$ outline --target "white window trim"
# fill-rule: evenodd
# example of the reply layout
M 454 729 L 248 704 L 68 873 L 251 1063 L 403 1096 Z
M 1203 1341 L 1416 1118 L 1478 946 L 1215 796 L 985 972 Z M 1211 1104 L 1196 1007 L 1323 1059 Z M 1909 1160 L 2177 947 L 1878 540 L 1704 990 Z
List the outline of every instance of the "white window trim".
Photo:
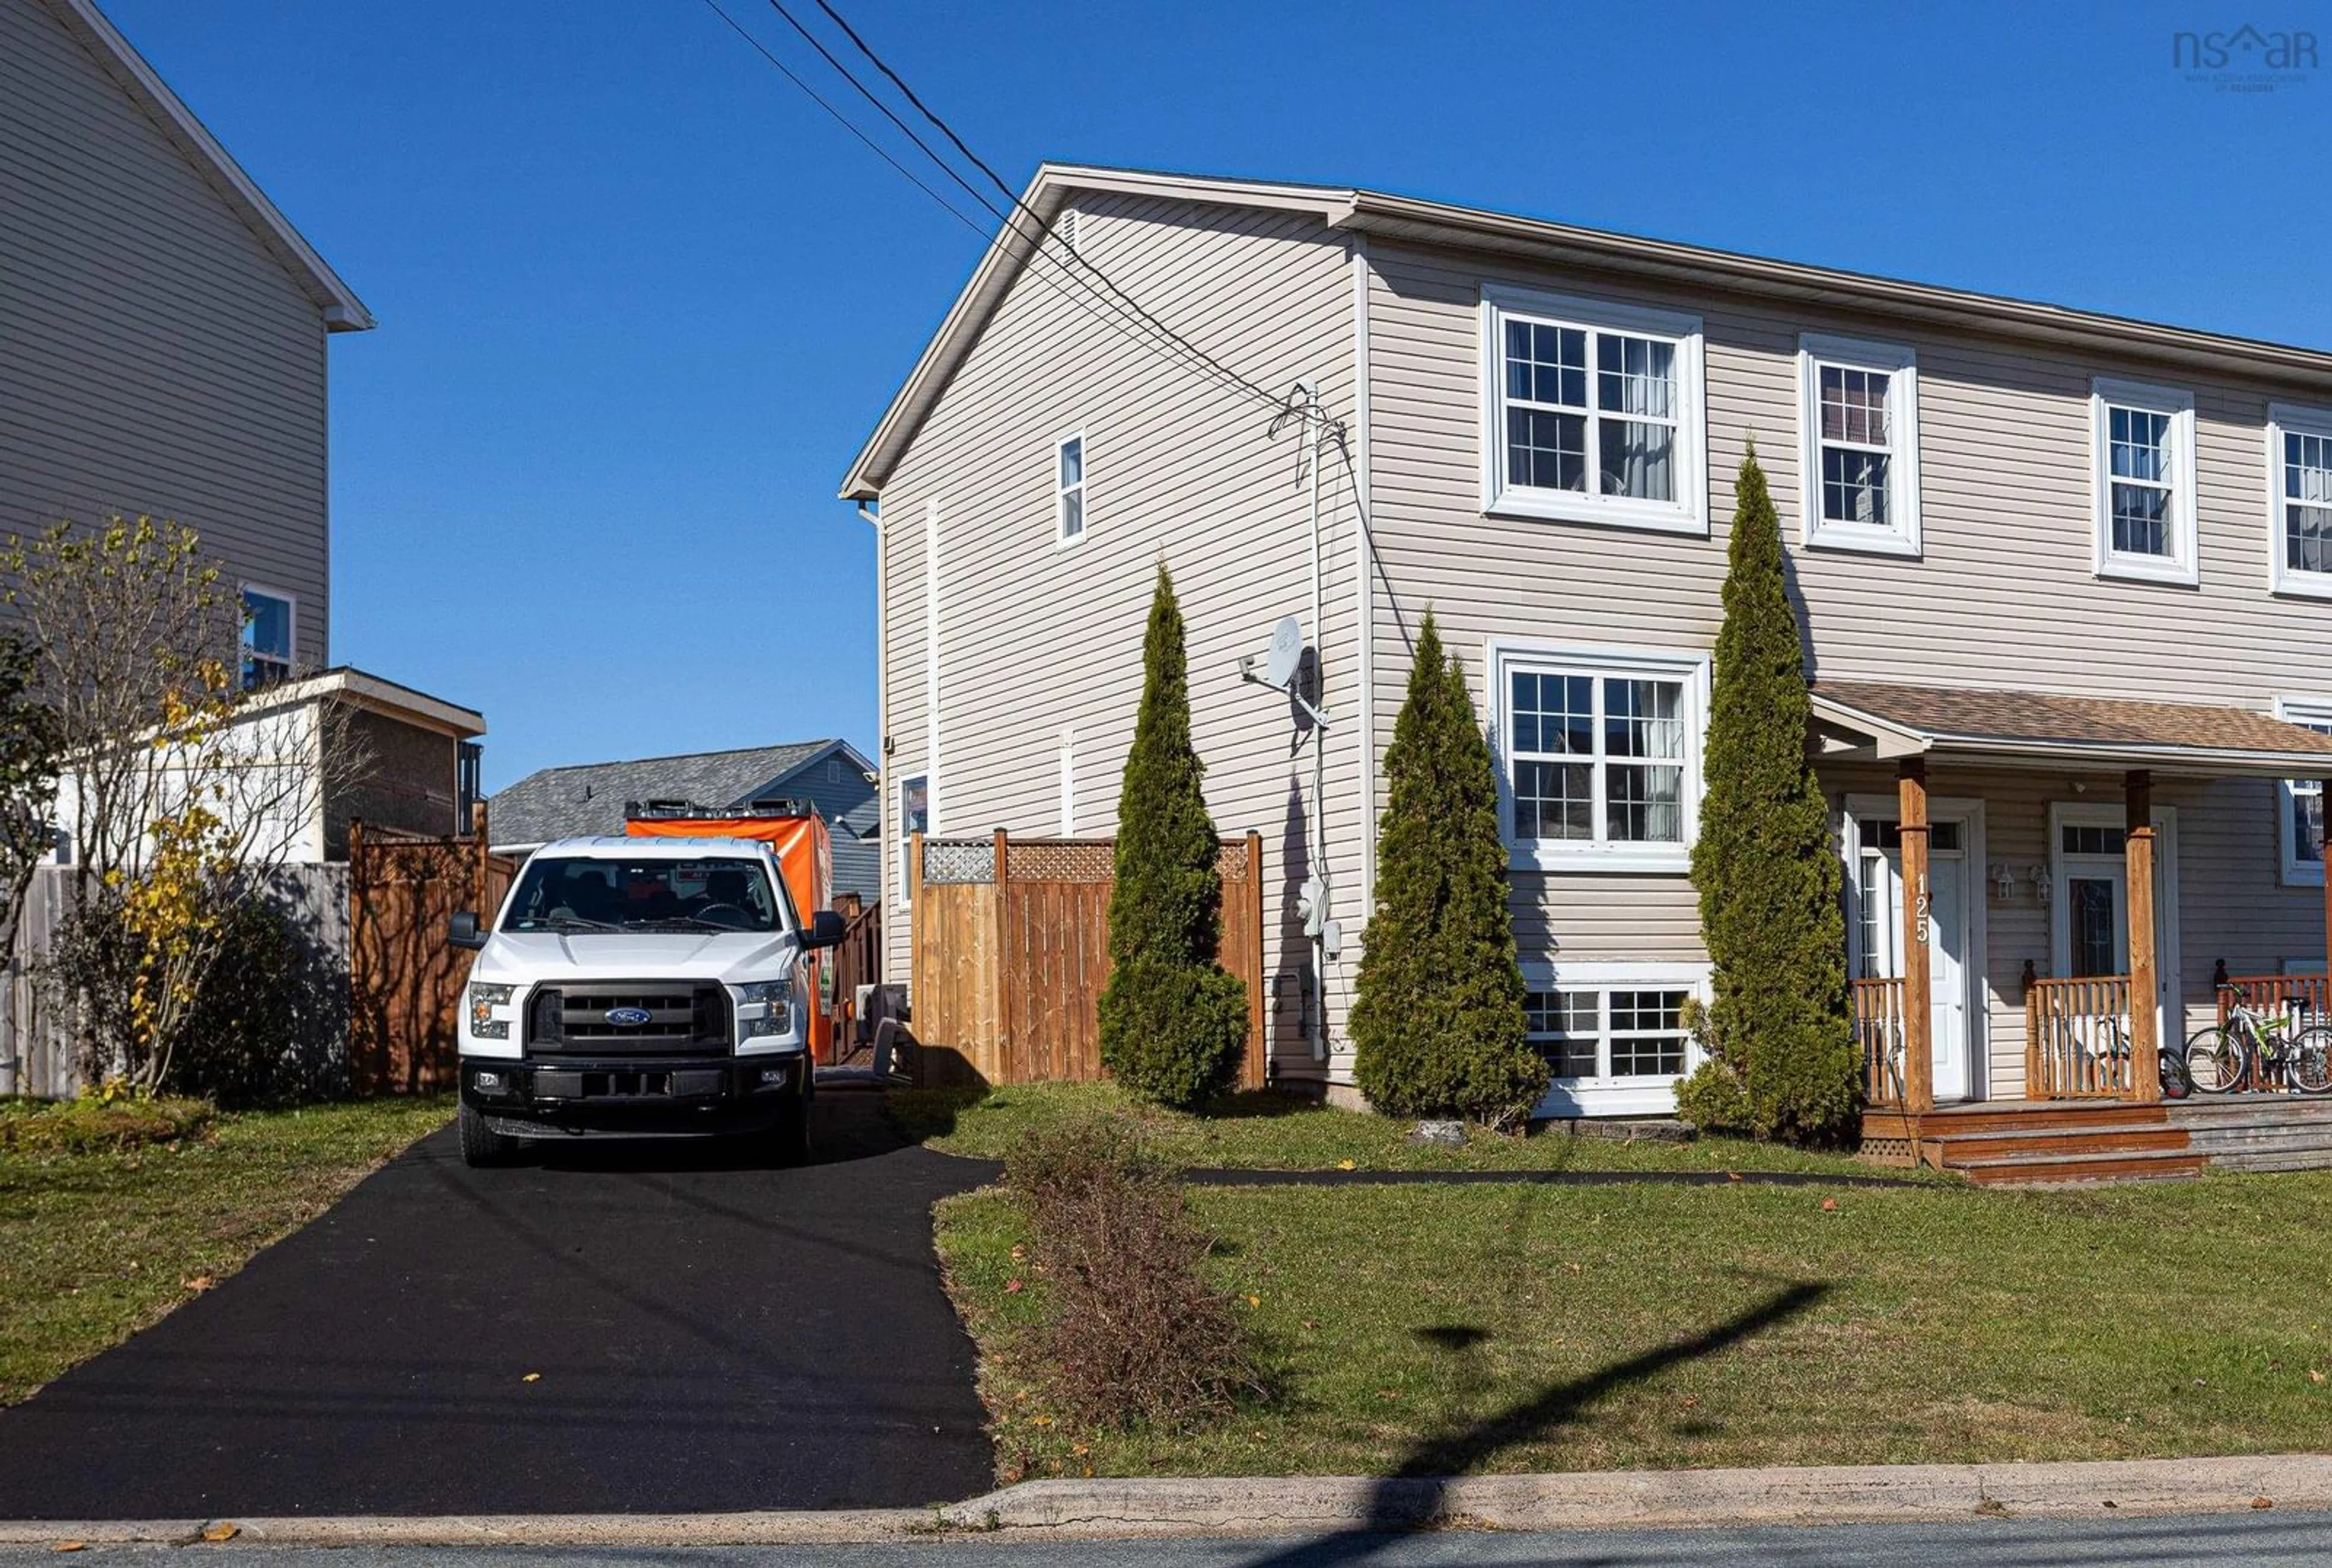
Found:
M 2286 887 L 2321 887 L 2325 880 L 2325 863 L 2299 861 L 2292 816 L 2294 795 L 2291 779 L 2276 783 L 2279 883 Z M 2332 723 L 2332 696 L 2278 696 L 2273 704 L 2278 719 L 2305 724 Z
M 897 849 L 901 892 L 899 903 L 902 909 L 912 908 L 914 884 L 913 854 L 913 831 L 909 828 L 906 804 L 908 786 L 921 779 L 924 788 L 925 818 L 924 837 L 930 837 L 932 791 L 931 776 L 928 771 L 902 775 L 897 781 L 894 797 L 898 828 Z
M 1557 644 L 1511 638 L 1490 638 L 1486 645 L 1484 665 L 1488 683 L 1484 711 L 1489 716 L 1491 749 L 1497 778 L 1501 834 L 1509 846 L 1510 868 L 1516 871 L 1676 874 L 1689 873 L 1691 849 L 1696 839 L 1703 782 L 1702 763 L 1710 703 L 1711 663 L 1710 655 Z M 1599 845 L 1574 840 L 1520 840 L 1515 837 L 1511 764 L 1505 740 L 1510 670 L 1516 666 L 1556 669 L 1596 676 L 1625 675 L 1684 679 L 1693 710 L 1685 726 L 1682 841 L 1676 846 Z
M 287 650 L 282 661 L 284 666 L 283 678 L 289 679 L 298 667 L 300 613 L 298 595 L 256 581 L 244 581 L 238 584 L 237 604 L 239 612 L 245 611 L 245 598 L 254 595 L 280 601 L 286 606 Z M 241 663 L 248 649 L 242 639 L 248 627 L 247 613 L 238 626 L 237 681 L 242 679 Z M 272 659 L 274 655 L 262 655 L 258 656 Z
M 1801 541 L 1808 548 L 1919 558 L 1923 550 L 1919 496 L 1916 351 L 1907 346 L 1810 333 L 1799 339 L 1802 520 Z M 1822 513 L 1819 370 L 1823 365 L 1886 373 L 1890 377 L 1888 413 L 1890 426 L 1888 507 L 1896 523 L 1887 528 L 1824 520 Z
M 1081 545 L 1090 532 L 1093 520 L 1090 506 L 1090 449 L 1082 428 L 1064 432 L 1056 437 L 1052 446 L 1052 478 L 1056 514 L 1056 549 L 1066 550 Z M 1079 479 L 1074 485 L 1065 484 L 1060 478 L 1061 452 L 1074 441 L 1079 446 Z M 1074 535 L 1066 530 L 1066 501 L 1073 491 L 1080 500 L 1079 528 Z
M 1486 515 L 1590 523 L 1706 537 L 1709 533 L 1703 321 L 1698 316 L 1487 283 L 1480 291 L 1480 473 L 1482 510 Z M 1509 485 L 1505 480 L 1504 319 L 1510 314 L 1589 330 L 1607 330 L 1669 338 L 1676 342 L 1677 429 L 1674 502 L 1665 502 Z M 1588 367 L 1590 405 L 1594 402 L 1594 366 Z
M 1527 990 L 1534 991 L 1638 990 L 1686 990 L 1705 1006 L 1710 1001 L 1710 965 L 1690 961 L 1576 961 L 1530 960 L 1521 965 Z M 1540 1118 L 1674 1114 L 1677 1078 L 1640 1076 L 1554 1080 L 1533 1115 Z M 1702 1060 L 1698 1044 L 1687 1036 L 1683 1076 L 1687 1077 Z
M 2332 409 L 2271 403 L 2266 432 L 2267 478 L 2266 495 L 2269 534 L 2270 586 L 2271 593 L 2316 598 L 2332 598 L 2332 574 L 2295 570 L 2288 567 L 2285 514 L 2288 504 L 2284 485 L 2284 438 L 2287 433 L 2332 437 Z
M 2099 577 L 2193 586 L 2199 582 L 2196 507 L 2197 488 L 2194 397 L 2185 390 L 2097 377 L 2091 386 L 2093 540 L 2095 574 Z M 2172 486 L 2171 555 L 2167 558 L 2117 552 L 2111 549 L 2111 500 L 2109 404 L 2171 416 L 2170 452 L 2177 469 Z

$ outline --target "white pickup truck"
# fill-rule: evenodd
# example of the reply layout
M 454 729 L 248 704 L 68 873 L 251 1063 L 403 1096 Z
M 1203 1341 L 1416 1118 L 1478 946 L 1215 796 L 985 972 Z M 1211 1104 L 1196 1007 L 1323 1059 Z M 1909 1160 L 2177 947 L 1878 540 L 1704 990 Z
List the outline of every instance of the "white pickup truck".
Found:
M 512 1156 L 522 1140 L 588 1135 L 756 1134 L 771 1140 L 774 1157 L 791 1163 L 808 1156 L 814 1072 L 808 1046 L 812 1011 L 807 953 L 841 940 L 840 915 L 797 911 L 769 846 L 746 839 L 604 837 L 552 842 L 527 859 L 490 931 L 468 910 L 451 916 L 450 942 L 476 951 L 462 1010 L 459 1046 L 460 1139 L 466 1163 L 487 1166 Z

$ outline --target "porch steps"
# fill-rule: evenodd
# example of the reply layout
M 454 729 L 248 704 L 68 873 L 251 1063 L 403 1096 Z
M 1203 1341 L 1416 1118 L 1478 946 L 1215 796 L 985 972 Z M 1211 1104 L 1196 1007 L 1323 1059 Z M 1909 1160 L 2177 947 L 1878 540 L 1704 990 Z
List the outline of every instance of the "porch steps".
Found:
M 2039 1155 L 2120 1154 L 2143 1151 L 2186 1152 L 2191 1146 L 2188 1132 L 2161 1121 L 2116 1122 L 2107 1124 L 2087 1123 L 2075 1128 L 2020 1128 L 2007 1131 L 1963 1133 L 1957 1130 L 1921 1140 L 1924 1162 L 1948 1169 L 1986 1162 L 2010 1162 Z
M 2052 1185 L 2084 1182 L 2184 1180 L 2201 1174 L 2206 1157 L 2190 1150 L 2161 1148 L 2109 1152 L 2053 1154 L 2027 1153 L 2011 1157 L 1949 1162 L 1943 1168 L 1959 1172 L 1973 1183 L 1983 1185 Z
M 2223 1100 L 2191 1100 L 2170 1108 L 2171 1122 L 2187 1133 L 2192 1148 L 2205 1155 L 2213 1168 L 2248 1171 L 2332 1170 L 2332 1099 L 2280 1095 L 2234 1095 Z

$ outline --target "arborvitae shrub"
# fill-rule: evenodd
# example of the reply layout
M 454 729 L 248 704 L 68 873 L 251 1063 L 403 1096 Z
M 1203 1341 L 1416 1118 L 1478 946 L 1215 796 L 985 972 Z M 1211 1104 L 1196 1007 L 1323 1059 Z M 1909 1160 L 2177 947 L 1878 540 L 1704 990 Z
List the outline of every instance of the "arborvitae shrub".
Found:
M 1787 591 L 1779 520 L 1753 449 L 1740 467 L 1705 760 L 1706 790 L 1691 867 L 1714 980 L 1707 1033 L 1715 1052 L 1701 1075 L 1738 1079 L 1750 1129 L 1763 1136 L 1814 1143 L 1840 1142 L 1849 1134 L 1859 1101 L 1859 1063 L 1848 1006 L 1841 875 L 1824 800 L 1807 751 L 1811 710 L 1800 630 Z M 1735 1097 L 1714 1082 L 1687 1085 L 1680 1104 L 1714 1110 Z
M 1429 610 L 1422 622 L 1406 696 L 1385 760 L 1388 799 L 1380 822 L 1375 905 L 1367 927 L 1351 1022 L 1359 1085 L 1377 1110 L 1394 1115 L 1509 1123 L 1524 1117 L 1546 1092 L 1549 1065 L 1527 1042 L 1524 994 L 1507 900 L 1507 851 L 1500 832 L 1493 762 L 1458 661 L 1446 655 Z
M 1195 1108 L 1228 1086 L 1237 1070 L 1249 1026 L 1246 984 L 1217 962 L 1220 917 L 1219 844 L 1202 794 L 1203 766 L 1191 744 L 1184 626 L 1166 567 L 1160 565 L 1144 646 L 1145 679 L 1134 737 L 1123 776 L 1109 921 L 1113 971 L 1099 1000 L 1100 1047 L 1104 1065 L 1131 1093 L 1170 1107 Z

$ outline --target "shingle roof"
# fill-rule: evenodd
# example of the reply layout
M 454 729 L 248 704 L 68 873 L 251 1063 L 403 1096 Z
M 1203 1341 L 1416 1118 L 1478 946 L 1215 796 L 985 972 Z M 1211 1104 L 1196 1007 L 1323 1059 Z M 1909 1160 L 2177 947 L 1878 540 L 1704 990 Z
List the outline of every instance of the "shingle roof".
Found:
M 2087 751 L 2127 754 L 2133 765 L 2174 765 L 2186 760 L 2239 762 L 2252 757 L 2271 767 L 2310 758 L 2332 770 L 2332 738 L 2255 710 L 2231 706 L 2074 696 L 2055 693 L 1828 680 L 1813 684 L 1818 707 L 1849 711 L 1922 737 L 1935 748 L 1960 751 Z
M 495 844 L 530 845 L 574 836 L 623 833 L 626 803 L 675 799 L 710 808 L 742 808 L 758 793 L 841 742 L 829 739 L 713 752 L 545 769 L 530 775 L 492 796 L 489 803 L 489 835 Z

